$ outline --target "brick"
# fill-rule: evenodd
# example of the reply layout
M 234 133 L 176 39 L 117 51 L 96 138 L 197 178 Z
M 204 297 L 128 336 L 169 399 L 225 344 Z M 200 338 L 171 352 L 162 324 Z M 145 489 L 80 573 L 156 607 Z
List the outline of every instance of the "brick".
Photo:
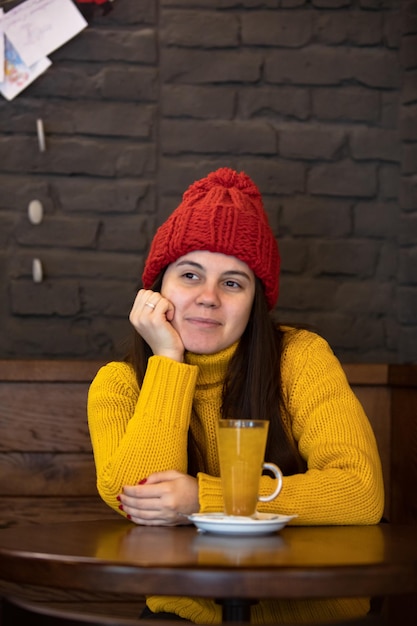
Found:
M 327 12 L 317 11 L 314 15 L 314 21 L 313 25 L 314 33 L 317 42 L 322 44 L 337 45 L 348 42 L 348 27 L 347 22 L 349 18 L 345 12 Z
M 333 308 L 332 297 L 335 292 L 337 280 L 319 280 L 314 277 L 305 276 L 294 277 L 292 281 L 282 275 L 279 302 L 279 308 L 294 311 L 329 310 Z
M 332 9 L 348 7 L 351 6 L 351 0 L 312 0 L 312 4 L 314 7 L 321 8 L 328 8 Z
M 402 359 L 402 363 L 415 363 L 416 355 L 415 346 L 417 343 L 417 327 L 415 324 L 411 326 L 403 326 L 401 329 L 399 338 L 397 344 L 397 355 L 400 354 Z
M 278 146 L 280 155 L 286 158 L 295 158 L 317 160 L 315 159 L 329 160 L 334 159 L 342 148 L 346 138 L 346 130 L 342 128 L 330 128 L 323 125 L 310 123 L 306 124 L 288 124 L 278 126 L 278 133 L 279 139 Z
M 379 281 L 366 280 L 359 283 L 347 280 L 341 282 L 336 292 L 335 305 L 337 309 L 361 315 L 367 314 L 374 315 L 385 315 L 394 297 L 394 285 L 390 283 L 383 284 Z
M 308 192 L 314 194 L 341 196 L 354 196 L 371 197 L 375 195 L 377 189 L 376 172 L 376 166 L 363 163 L 359 165 L 347 160 L 338 162 L 315 165 L 312 166 L 308 175 L 307 188 Z
M 413 103 L 417 98 L 417 69 L 412 71 L 408 71 L 404 73 L 404 86 L 402 90 L 401 95 L 402 103 L 405 104 Z
M 306 270 L 308 266 L 308 246 L 299 240 L 284 238 L 278 240 L 281 257 L 281 272 L 296 274 L 300 274 Z M 285 301 L 285 295 L 284 297 L 284 303 Z
M 383 342 L 386 335 L 384 321 L 380 316 L 370 317 L 362 315 L 348 314 L 345 313 L 333 323 L 334 332 L 337 332 L 337 337 L 334 341 L 334 349 L 342 350 L 347 355 L 346 358 L 348 362 L 356 361 L 359 357 L 359 363 L 363 358 L 364 354 L 372 355 L 373 351 L 380 354 L 380 347 Z M 377 358 L 368 357 L 370 362 L 380 361 L 384 361 L 384 356 Z M 358 350 L 357 345 L 362 353 L 358 358 Z
M 307 89 L 295 87 L 279 87 L 257 87 L 253 88 L 239 89 L 238 94 L 238 111 L 239 115 L 245 118 L 282 115 L 299 119 L 304 120 L 308 118 L 310 114 L 310 97 Z
M 381 96 L 378 92 L 369 90 L 362 87 L 353 87 L 321 88 L 317 87 L 312 90 L 312 105 L 313 115 L 320 120 L 375 122 L 379 120 L 380 110 L 380 100 Z
M 417 290 L 405 287 L 400 287 L 397 294 L 398 300 L 398 318 L 401 323 L 406 324 L 411 324 L 417 328 L 416 319 L 417 321 Z
M 38 284 L 28 281 L 12 281 L 10 286 L 11 300 L 11 308 L 13 313 L 19 315 L 55 315 L 70 316 L 74 315 L 80 311 L 80 307 L 79 292 L 77 283 L 72 281 L 61 281 L 57 283 L 47 279 L 43 282 Z
M 351 13 L 339 11 L 340 12 L 318 12 L 315 17 L 314 31 L 318 42 L 334 45 L 344 43 L 352 43 L 356 45 L 377 45 L 382 42 L 383 26 L 382 16 L 379 14 L 352 12 Z M 336 7 L 331 6 L 332 9 Z
M 55 177 L 51 182 L 51 188 L 54 194 L 58 199 L 63 210 L 69 212 L 96 212 L 100 214 L 113 213 L 132 213 L 138 210 L 144 214 L 154 213 L 156 203 L 154 186 L 145 180 L 140 181 L 127 179 L 117 180 L 108 180 L 90 178 L 86 180 L 83 176 L 70 179 Z
M 315 244 L 311 254 L 312 267 L 311 268 L 314 274 L 353 276 L 364 278 L 373 276 L 378 254 L 378 245 L 369 241 L 363 241 L 356 239 L 333 239 L 326 241 L 319 241 Z
M 282 213 L 280 221 L 280 233 L 284 228 L 294 236 L 299 237 L 321 236 L 344 237 L 350 235 L 352 230 L 351 221 L 351 207 L 349 202 L 343 200 L 331 199 L 307 196 L 294 196 L 281 199 Z
M 345 70 L 346 60 L 346 51 L 338 48 L 328 49 L 323 46 L 309 46 L 308 49 L 296 50 L 270 50 L 265 55 L 265 79 L 271 83 L 280 83 L 312 85 L 337 85 L 347 78 Z
M 417 104 L 401 107 L 399 124 L 399 128 L 400 134 L 402 139 L 408 141 L 417 141 Z
M 399 114 L 400 106 L 400 98 L 398 92 L 381 92 L 381 120 L 380 120 L 382 128 L 397 129 L 398 125 Z
M 400 56 L 402 64 L 405 69 L 414 69 L 417 64 L 417 33 L 416 33 L 403 36 L 401 42 L 401 49 Z
M 392 7 L 392 0 L 359 0 L 358 4 L 361 9 L 372 9 L 377 10 L 382 8 L 391 9 Z
M 157 19 L 157 12 L 158 2 L 155 0 L 141 0 L 141 2 L 126 2 L 118 3 L 117 9 L 100 18 L 100 15 L 95 16 L 94 20 L 94 24 L 100 25 L 103 24 L 108 26 L 109 23 L 130 25 L 132 26 L 140 24 L 155 24 Z
M 373 238 L 378 237 L 385 237 L 388 239 L 396 236 L 398 229 L 398 206 L 396 202 L 360 202 L 355 205 L 353 213 L 354 219 L 354 232 L 357 236 Z
M 198 119 L 214 119 L 231 120 L 234 114 L 236 97 L 236 92 L 234 88 L 213 86 L 207 87 L 203 86 L 183 85 L 163 85 L 161 96 L 161 109 L 164 116 L 169 117 L 183 117 L 185 116 Z
M 12 235 L 16 226 L 18 219 L 17 215 L 2 213 L 0 211 L 0 248 L 3 249 L 12 241 Z
M 395 236 L 398 229 L 397 226 L 392 234 L 391 240 L 387 241 L 381 242 L 378 262 L 375 274 L 375 279 L 381 282 L 390 280 L 395 285 L 397 281 L 397 243 Z
M 0 161 L 7 162 L 9 172 L 36 172 L 40 173 L 97 175 L 102 176 L 137 176 L 155 169 L 153 149 L 151 145 L 133 143 L 126 141 L 102 139 L 93 139 L 82 137 L 77 138 L 73 137 L 62 138 L 50 137 L 46 138 L 47 150 L 43 153 L 39 152 L 35 138 L 14 136 L 15 137 L 0 137 Z
M 48 216 L 40 225 L 32 225 L 27 221 L 21 225 L 16 231 L 16 239 L 19 244 L 26 246 L 35 246 L 81 248 L 90 248 L 95 246 L 98 231 L 99 223 L 97 219 L 88 219 L 84 218 L 76 221 L 65 217 Z
M 399 285 L 407 286 L 417 285 L 417 246 L 413 246 L 400 249 L 399 258 L 398 281 Z
M 399 88 L 401 83 L 401 69 L 397 54 L 395 50 L 391 50 L 375 48 L 351 48 L 346 56 L 345 62 L 346 64 L 346 76 L 368 86 L 376 88 Z
M 98 247 L 100 250 L 132 252 L 143 251 L 149 247 L 152 237 L 156 229 L 155 220 L 143 215 L 126 216 L 121 221 L 120 216 L 106 217 L 101 220 L 101 225 L 100 234 L 98 240 Z
M 222 47 L 236 47 L 239 42 L 239 22 L 236 15 L 224 13 L 217 13 L 206 11 L 197 11 L 185 10 L 179 11 L 167 10 L 162 13 L 160 29 L 160 38 L 162 46 L 189 46 L 202 48 L 207 47 L 211 48 Z
M 395 10 L 387 12 L 383 15 L 384 24 L 383 29 L 384 40 L 389 48 L 400 48 L 401 42 L 401 31 L 402 33 L 401 24 L 401 10 Z
M 29 357 L 55 358 L 88 357 L 92 354 L 103 357 L 108 356 L 114 359 L 117 354 L 124 355 L 119 345 L 128 335 L 127 331 L 129 330 L 127 321 L 114 319 L 104 321 L 95 319 L 90 326 L 81 321 L 77 321 L 70 317 L 47 318 L 48 332 L 44 333 L 45 318 L 19 317 L 16 324 L 12 319 L 8 325 L 5 340 L 6 344 L 3 349 L 3 354 L 12 357 L 17 353 L 20 358 Z
M 208 121 L 204 123 L 193 121 L 173 121 L 164 120 L 161 126 L 161 147 L 164 154 L 174 154 L 178 152 L 214 153 L 239 154 L 245 153 L 276 154 L 276 135 L 269 125 L 261 121 Z
M 58 138 L 52 137 L 47 139 L 47 149 L 45 153 L 39 153 L 35 140 L 26 139 L 0 140 L 0 161 L 7 153 L 11 171 L 24 170 L 41 173 L 70 174 L 79 174 L 97 176 L 136 176 L 155 170 L 154 156 L 152 146 L 144 144 L 137 144 L 126 141 L 101 139 L 101 140 L 78 137 Z
M 218 83 L 237 82 L 246 82 L 253 83 L 259 80 L 261 75 L 262 56 L 258 51 L 224 50 L 220 51 L 214 50 L 195 50 L 191 53 L 183 49 L 161 49 L 161 77 L 164 82 L 188 83 L 201 84 L 214 82 Z
M 136 281 L 141 274 L 143 259 L 140 254 L 136 254 L 117 252 L 99 252 L 95 250 L 81 250 L 74 254 L 69 254 L 66 250 L 55 249 L 43 249 L 41 260 L 45 269 L 45 274 L 51 282 L 60 279 L 73 279 L 86 278 L 100 280 L 104 278 L 125 281 Z M 13 277 L 31 277 L 33 254 L 23 249 L 19 254 L 10 259 L 10 272 Z
M 0 209 L 27 213 L 28 206 L 31 200 L 37 199 L 41 201 L 44 208 L 45 213 L 53 210 L 53 203 L 49 193 L 47 182 L 30 176 L 14 175 L 9 174 L 5 175 L 0 175 Z
M 67 134 L 79 133 L 81 134 L 149 138 L 154 125 L 155 109 L 154 105 L 148 105 L 133 103 L 116 103 L 104 102 L 98 107 L 97 102 L 85 101 L 74 103 L 50 101 L 45 103 L 31 98 L 19 105 L 19 116 L 12 110 L 0 118 L 0 131 L 29 132 L 34 133 L 37 116 L 44 120 L 44 127 L 47 138 L 50 133 Z
M 402 172 L 404 175 L 413 174 L 417 174 L 417 142 L 415 143 L 403 144 L 402 149 Z
M 76 100 L 83 98 L 122 100 L 137 100 L 143 103 L 155 101 L 157 97 L 157 72 L 154 67 L 150 67 L 120 64 L 111 64 L 73 63 L 69 65 L 56 63 L 23 93 L 39 97 L 46 96 L 61 97 Z
M 397 165 L 381 164 L 378 170 L 378 175 L 377 173 L 378 180 L 379 194 L 382 199 L 391 199 L 398 198 L 401 172 L 400 171 L 400 167 Z
M 202 156 L 197 159 L 194 157 L 182 157 L 178 156 L 169 158 L 164 154 L 159 162 L 160 192 L 162 196 L 168 196 L 169 213 L 178 204 L 185 190 L 191 184 L 195 181 L 205 176 L 210 172 L 222 166 L 228 166 L 236 168 L 236 163 L 222 155 L 221 158 Z M 165 210 L 164 216 L 167 215 Z
M 403 176 L 400 181 L 399 202 L 401 209 L 405 211 L 417 211 L 417 176 L 413 176 Z
M 312 39 L 312 16 L 310 12 L 294 12 L 286 10 L 273 13 L 269 11 L 243 13 L 241 18 L 242 28 L 242 41 L 243 45 L 279 46 L 294 48 L 300 48 L 306 45 Z
M 266 158 L 255 159 L 249 158 L 240 158 L 237 162 L 236 167 L 239 171 L 243 170 L 253 179 L 260 189 L 262 194 L 266 195 L 271 194 L 291 194 L 305 191 L 305 166 L 301 163 L 293 161 L 286 161 L 279 159 L 264 159 Z
M 277 83 L 329 85 L 336 85 L 348 80 L 356 80 L 365 85 L 376 88 L 396 88 L 400 86 L 401 69 L 395 51 L 361 48 L 352 49 L 334 48 L 312 45 L 305 49 L 297 51 L 291 50 L 279 51 L 275 50 L 266 53 L 265 68 L 265 77 L 268 82 Z
M 156 30 L 148 27 L 141 29 L 110 29 L 104 28 L 98 29 L 88 28 L 51 55 L 51 61 L 88 61 L 103 62 L 120 61 L 133 63 L 152 64 L 157 61 L 157 51 Z
M 350 137 L 350 145 L 352 157 L 356 160 L 379 160 L 399 162 L 401 158 L 401 154 L 398 130 L 379 129 L 368 127 L 366 128 L 356 128 L 351 130 Z
M 400 246 L 415 246 L 417 241 L 417 211 L 410 213 L 405 213 L 401 215 L 401 222 L 399 226 L 399 234 L 398 241 Z
M 126 137 L 136 137 L 144 139 L 150 138 L 155 122 L 155 107 L 151 105 L 145 105 L 133 103 L 101 103 L 98 114 L 96 103 L 83 102 L 81 106 L 70 105 L 67 109 L 57 105 L 52 112 L 47 108 L 45 114 L 49 131 L 59 133 L 67 132 L 94 135 L 100 135 Z
M 90 315 L 96 316 L 97 315 L 109 317 L 119 317 L 127 319 L 136 295 L 136 290 L 133 285 L 116 281 L 96 281 L 92 282 L 83 282 L 80 290 L 84 313 Z

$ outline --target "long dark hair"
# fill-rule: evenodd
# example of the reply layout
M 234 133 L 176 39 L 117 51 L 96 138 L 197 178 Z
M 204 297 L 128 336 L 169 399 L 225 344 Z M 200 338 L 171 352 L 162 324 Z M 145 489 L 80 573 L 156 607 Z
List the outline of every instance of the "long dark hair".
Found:
M 229 365 L 223 388 L 221 418 L 248 419 L 257 419 L 270 421 L 265 459 L 278 465 L 286 476 L 305 471 L 305 465 L 285 428 L 281 415 L 282 406 L 281 359 L 283 340 L 283 332 L 280 326 L 274 322 L 268 310 L 263 288 L 261 281 L 256 277 L 254 300 L 248 323 Z M 132 348 L 125 360 L 132 364 L 140 388 L 144 377 L 148 360 L 152 354 L 150 347 L 135 330 L 134 330 Z M 202 469 L 197 459 L 201 458 L 201 454 L 195 449 L 195 445 L 190 428 L 189 437 L 189 473 L 194 475 Z M 155 291 L 161 291 L 163 271 L 151 288 Z

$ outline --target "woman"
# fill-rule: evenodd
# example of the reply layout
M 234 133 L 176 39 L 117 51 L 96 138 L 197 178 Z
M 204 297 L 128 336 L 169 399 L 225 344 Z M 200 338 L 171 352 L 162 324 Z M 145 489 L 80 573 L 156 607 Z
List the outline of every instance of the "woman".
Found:
M 134 345 L 126 361 L 109 363 L 98 372 L 89 390 L 88 417 L 96 467 L 98 491 L 107 504 L 136 524 L 155 525 L 185 524 L 190 513 L 223 511 L 223 505 L 216 440 L 216 421 L 226 417 L 264 419 L 271 421 L 265 458 L 279 465 L 284 474 L 283 489 L 275 501 L 259 504 L 259 511 L 299 515 L 291 523 L 304 525 L 373 524 L 380 520 L 384 504 L 381 466 L 372 429 L 348 383 L 341 366 L 325 340 L 310 331 L 276 325 L 269 314 L 277 302 L 280 259 L 277 245 L 266 215 L 259 190 L 247 175 L 223 167 L 190 186 L 178 207 L 156 233 L 143 271 L 143 288 L 138 293 L 129 317 L 134 330 Z M 355 617 L 366 613 L 369 607 L 367 600 L 345 600 L 298 602 L 261 601 L 252 608 L 252 621 L 259 623 L 315 621 Z M 147 598 L 148 615 L 170 613 L 197 623 L 221 622 L 220 607 L 213 601 L 161 596 Z M 271 493 L 270 476 L 261 477 L 261 493 Z

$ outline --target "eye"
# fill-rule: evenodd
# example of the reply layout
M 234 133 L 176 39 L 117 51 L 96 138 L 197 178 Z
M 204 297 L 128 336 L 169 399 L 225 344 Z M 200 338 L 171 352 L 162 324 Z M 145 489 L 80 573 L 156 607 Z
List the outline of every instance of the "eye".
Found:
M 242 288 L 241 284 L 234 280 L 228 279 L 230 280 L 225 281 L 226 288 L 227 287 L 233 289 L 240 289 Z
M 188 272 L 185 272 L 181 275 L 184 279 L 189 280 L 196 280 L 198 279 L 198 275 L 195 273 L 190 271 L 186 271 Z

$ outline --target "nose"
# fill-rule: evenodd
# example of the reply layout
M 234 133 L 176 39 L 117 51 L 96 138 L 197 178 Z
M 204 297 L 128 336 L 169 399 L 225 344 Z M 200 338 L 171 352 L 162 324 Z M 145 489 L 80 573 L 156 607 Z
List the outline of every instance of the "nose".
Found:
M 220 300 L 218 290 L 216 285 L 205 283 L 202 288 L 198 295 L 196 300 L 198 305 L 207 307 L 212 308 L 220 306 Z

